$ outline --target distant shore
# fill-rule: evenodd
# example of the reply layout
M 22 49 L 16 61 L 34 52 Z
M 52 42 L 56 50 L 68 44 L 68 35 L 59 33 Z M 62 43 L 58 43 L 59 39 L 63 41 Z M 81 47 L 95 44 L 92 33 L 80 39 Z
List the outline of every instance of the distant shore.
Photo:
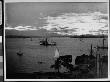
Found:
M 108 35 L 73 35 L 75 36 L 71 35 L 64 35 L 60 36 L 47 36 L 50 37 L 63 37 L 76 38 L 108 38 Z M 7 35 L 4 37 L 9 38 L 42 38 L 46 36 L 27 36 L 15 35 Z

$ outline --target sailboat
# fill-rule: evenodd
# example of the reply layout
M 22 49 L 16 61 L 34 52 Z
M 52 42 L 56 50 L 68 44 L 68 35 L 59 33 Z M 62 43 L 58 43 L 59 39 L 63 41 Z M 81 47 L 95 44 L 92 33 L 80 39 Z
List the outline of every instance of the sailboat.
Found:
M 55 54 L 54 58 L 59 58 L 60 54 L 59 53 L 58 47 L 57 49 L 56 47 Z
M 53 67 L 51 68 L 55 68 L 59 74 L 60 71 L 60 67 L 61 67 L 59 60 L 60 55 L 59 52 L 58 48 L 56 46 L 54 58 L 55 58 L 55 64 L 51 66 Z

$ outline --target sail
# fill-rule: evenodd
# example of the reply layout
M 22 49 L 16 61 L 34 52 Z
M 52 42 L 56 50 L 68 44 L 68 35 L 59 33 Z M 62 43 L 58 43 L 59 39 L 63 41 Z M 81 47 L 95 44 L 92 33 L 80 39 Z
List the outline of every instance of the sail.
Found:
M 53 57 L 58 58 L 60 54 L 59 53 L 58 49 L 56 48 L 55 52 L 55 56 Z

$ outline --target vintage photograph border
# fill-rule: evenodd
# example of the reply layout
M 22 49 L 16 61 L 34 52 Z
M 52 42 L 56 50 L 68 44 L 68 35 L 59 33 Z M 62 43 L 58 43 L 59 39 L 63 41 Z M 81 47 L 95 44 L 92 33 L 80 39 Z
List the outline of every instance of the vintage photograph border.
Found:
M 3 74 L 4 72 L 4 81 L 106 81 L 110 80 L 110 64 L 109 66 L 110 59 L 110 55 L 109 57 L 110 52 L 109 48 L 110 42 L 109 44 L 110 38 L 110 33 L 109 35 L 110 29 L 108 28 L 109 33 L 108 31 L 108 78 L 102 79 L 101 78 L 97 79 L 7 79 L 6 76 L 6 55 L 5 44 L 5 3 L 10 2 L 10 3 L 13 2 L 22 2 L 20 1 L 26 2 L 24 1 L 29 2 L 107 2 L 108 4 L 108 14 L 109 12 L 109 0 L 23 0 L 25 1 L 21 0 L 4 0 L 4 5 L 3 3 L 4 9 L 4 17 L 3 15 L 4 18 L 2 18 L 4 21 L 4 25 L 3 36 L 2 40 L 3 46 L 3 53 L 4 57 L 3 55 L 4 59 L 3 57 L 4 64 L 3 69 L 4 69 Z M 108 27 L 109 25 L 109 21 L 108 22 Z M 109 16 L 108 19 L 109 20 Z

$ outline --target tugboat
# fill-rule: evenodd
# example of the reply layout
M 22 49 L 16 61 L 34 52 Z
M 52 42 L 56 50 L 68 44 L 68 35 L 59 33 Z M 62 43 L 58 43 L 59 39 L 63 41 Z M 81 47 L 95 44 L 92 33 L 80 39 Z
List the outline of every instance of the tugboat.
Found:
M 56 42 L 51 42 L 50 44 L 47 38 L 45 38 L 45 39 L 40 41 L 40 45 L 47 46 L 56 46 Z

